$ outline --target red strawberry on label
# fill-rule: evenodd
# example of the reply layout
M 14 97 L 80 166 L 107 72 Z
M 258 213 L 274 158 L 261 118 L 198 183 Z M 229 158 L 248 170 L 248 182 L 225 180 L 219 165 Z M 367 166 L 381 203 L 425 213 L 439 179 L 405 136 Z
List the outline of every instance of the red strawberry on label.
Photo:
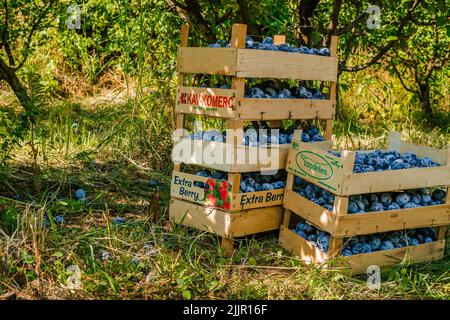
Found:
M 222 202 L 226 202 L 228 201 L 229 191 L 225 189 L 220 189 L 219 193 L 221 198 L 224 201 Z
M 216 185 L 217 183 L 215 179 L 210 178 L 206 181 L 207 185 L 208 183 L 209 189 L 213 189 Z
M 221 184 L 220 189 L 223 189 L 230 190 L 230 183 L 227 181 L 223 181 Z
M 230 210 L 230 203 L 228 202 L 226 202 L 223 204 L 223 208 L 226 210 Z
M 208 195 L 206 200 L 206 204 L 210 206 L 216 206 L 217 199 L 215 198 L 213 194 L 209 194 L 211 195 Z

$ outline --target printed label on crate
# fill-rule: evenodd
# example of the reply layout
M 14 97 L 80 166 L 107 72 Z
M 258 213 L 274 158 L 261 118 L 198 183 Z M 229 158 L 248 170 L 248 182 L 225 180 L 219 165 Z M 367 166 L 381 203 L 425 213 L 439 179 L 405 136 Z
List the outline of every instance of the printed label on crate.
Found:
M 323 153 L 319 153 L 309 150 L 302 150 L 294 153 L 288 162 L 287 170 L 292 173 L 311 182 L 316 182 L 323 187 L 336 191 L 338 186 L 338 181 L 335 179 L 337 171 L 342 170 L 342 164 L 332 156 L 327 155 L 325 151 Z
M 240 195 L 240 201 L 239 205 L 244 207 L 249 206 L 260 205 L 263 207 L 269 205 L 274 205 L 281 204 L 283 200 L 284 189 L 276 189 L 278 190 L 266 191 L 262 193 L 261 192 L 251 193 L 244 193 Z
M 183 199 L 215 207 L 222 208 L 226 210 L 230 210 L 231 192 L 232 185 L 229 181 L 200 177 L 191 178 L 190 175 L 177 175 L 175 174 L 172 180 L 171 196 L 180 197 Z
M 236 105 L 235 90 L 228 89 L 206 88 L 180 87 L 177 90 L 176 110 L 180 112 L 202 114 L 204 113 L 209 114 L 213 114 L 226 117 L 230 117 L 234 116 L 234 112 L 236 109 Z

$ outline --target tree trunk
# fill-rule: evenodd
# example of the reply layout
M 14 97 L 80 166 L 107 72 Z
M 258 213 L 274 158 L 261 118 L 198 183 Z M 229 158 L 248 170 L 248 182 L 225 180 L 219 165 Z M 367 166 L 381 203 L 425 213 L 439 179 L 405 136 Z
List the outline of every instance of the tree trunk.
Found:
M 252 36 L 260 36 L 262 33 L 261 27 L 255 24 L 254 21 L 251 11 L 251 10 L 248 5 L 248 1 L 244 0 L 237 0 L 237 5 L 238 3 L 241 18 L 243 23 L 247 25 L 247 33 Z
M 16 74 L 14 69 L 10 68 L 1 58 L 0 61 L 0 79 L 5 80 L 14 92 L 19 101 L 28 114 L 31 121 L 35 121 L 32 112 L 32 102 L 29 96 L 28 96 L 26 88 L 22 84 L 18 78 Z
M 422 108 L 425 113 L 426 116 L 431 116 L 433 115 L 433 111 L 431 107 L 430 96 L 430 88 L 428 84 L 429 83 L 421 85 L 420 84 L 419 90 L 420 88 L 419 97 Z M 429 120 L 431 120 L 430 117 Z
M 300 32 L 303 37 L 299 37 L 299 44 L 301 45 L 305 44 L 310 47 L 312 43 L 312 34 L 313 30 L 311 21 L 315 10 L 320 1 L 321 0 L 305 0 L 300 2 L 299 8 Z

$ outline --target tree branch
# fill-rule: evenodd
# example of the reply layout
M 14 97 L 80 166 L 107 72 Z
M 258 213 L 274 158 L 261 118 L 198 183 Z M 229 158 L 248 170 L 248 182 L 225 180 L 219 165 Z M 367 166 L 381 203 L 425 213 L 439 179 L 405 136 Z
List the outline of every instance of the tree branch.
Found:
M 22 59 L 18 65 L 13 70 L 17 70 L 21 68 L 27 59 L 31 45 L 32 38 L 36 31 L 37 31 L 38 27 L 42 22 L 42 20 L 46 17 L 54 3 L 54 0 L 50 0 L 47 6 L 32 24 L 31 29 L 25 42 L 25 47 L 22 51 Z
M 355 66 L 340 66 L 340 71 L 355 72 L 360 71 L 365 69 L 377 63 L 390 49 L 394 47 L 394 45 L 398 43 L 399 39 L 403 38 L 402 32 L 407 23 L 411 20 L 413 12 L 414 12 L 421 0 L 416 0 L 412 2 L 412 3 L 405 17 L 401 22 L 397 30 L 396 35 L 397 39 L 391 41 L 387 44 L 368 62 L 361 65 Z
M 412 93 L 417 94 L 418 94 L 418 91 L 412 89 L 407 86 L 406 85 L 403 79 L 403 78 L 395 65 L 396 64 L 392 64 L 393 69 L 400 81 L 405 90 Z
M 2 43 L 4 47 L 8 60 L 10 66 L 14 66 L 15 64 L 15 60 L 13 56 L 10 48 L 9 39 L 9 22 L 8 5 L 7 0 L 3 0 L 4 11 L 5 13 L 4 22 L 4 26 L 2 36 Z

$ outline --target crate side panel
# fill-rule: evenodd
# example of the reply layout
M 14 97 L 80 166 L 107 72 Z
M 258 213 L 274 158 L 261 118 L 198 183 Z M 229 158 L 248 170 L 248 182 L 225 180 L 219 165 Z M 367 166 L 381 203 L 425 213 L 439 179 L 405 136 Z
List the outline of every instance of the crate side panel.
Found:
M 428 146 L 418 145 L 408 142 L 401 140 L 400 136 L 393 134 L 393 138 L 389 139 L 388 149 L 393 151 L 397 151 L 401 153 L 411 153 L 415 154 L 419 157 L 423 158 L 428 157 L 437 162 L 443 165 L 447 165 L 447 150 L 443 150 Z
M 233 213 L 230 215 L 231 219 L 229 236 L 233 237 L 237 237 L 269 231 L 278 230 L 281 226 L 283 211 L 283 209 L 280 205 L 275 207 L 271 207 L 248 210 L 238 213 Z
M 176 199 L 170 199 L 169 214 L 170 219 L 182 224 L 202 230 L 214 233 L 218 235 L 228 237 L 230 226 L 230 217 L 228 213 L 217 209 L 206 207 L 192 203 Z
M 349 262 L 351 273 L 358 274 L 366 273 L 369 266 L 376 265 L 381 267 L 395 265 L 401 263 L 406 258 L 413 263 L 417 263 L 437 260 L 443 257 L 445 245 L 445 239 L 433 242 L 419 245 L 396 249 L 369 253 L 346 257 L 346 260 Z
M 297 79 L 300 80 L 337 81 L 338 62 L 337 58 L 303 54 L 261 50 L 243 49 L 239 49 L 237 55 L 236 76 L 241 77 L 270 78 Z
M 377 212 L 356 214 L 350 214 L 339 216 L 339 223 L 336 227 L 335 237 L 348 237 L 358 235 L 366 235 L 375 233 L 417 228 L 441 226 L 450 224 L 450 203 L 441 205 L 413 208 L 409 209 L 393 210 Z
M 344 173 L 343 160 L 328 153 L 325 149 L 321 149 L 325 146 L 299 142 L 301 143 L 293 143 L 293 148 L 289 151 L 286 168 L 287 171 L 303 179 L 319 186 L 335 194 L 340 195 Z
M 335 114 L 335 109 L 336 101 L 332 100 L 318 100 L 296 99 L 267 99 L 245 98 L 240 101 L 236 113 L 238 118 L 244 120 L 252 120 L 303 119 L 333 119 Z
M 343 195 L 349 195 L 390 191 L 399 191 L 403 190 L 433 187 L 450 185 L 450 166 L 438 166 L 440 167 L 417 168 L 364 173 L 356 174 L 352 174 L 345 177 L 342 192 Z
M 289 229 L 284 226 L 281 226 L 279 240 L 279 244 L 285 249 L 291 253 L 297 256 L 302 260 L 308 263 L 322 263 L 328 259 L 328 255 L 322 252 L 307 241 Z
M 236 49 L 232 48 L 211 48 L 189 47 L 179 47 L 178 52 L 177 71 L 180 73 L 190 73 L 213 74 L 232 76 L 236 76 Z
M 291 190 L 286 190 L 285 194 L 284 207 L 290 210 L 302 218 L 309 221 L 314 225 L 323 230 L 333 235 L 335 230 L 336 219 L 336 215 L 326 209 L 303 197 L 295 192 Z

